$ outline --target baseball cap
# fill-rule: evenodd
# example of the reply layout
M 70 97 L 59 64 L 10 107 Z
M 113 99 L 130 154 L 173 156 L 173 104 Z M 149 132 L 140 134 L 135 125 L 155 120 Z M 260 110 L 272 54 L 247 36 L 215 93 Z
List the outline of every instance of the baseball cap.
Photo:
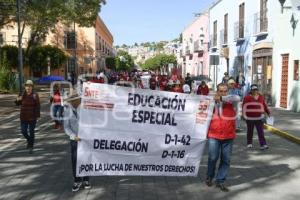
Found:
M 258 85 L 256 84 L 252 84 L 250 87 L 251 90 L 258 90 Z

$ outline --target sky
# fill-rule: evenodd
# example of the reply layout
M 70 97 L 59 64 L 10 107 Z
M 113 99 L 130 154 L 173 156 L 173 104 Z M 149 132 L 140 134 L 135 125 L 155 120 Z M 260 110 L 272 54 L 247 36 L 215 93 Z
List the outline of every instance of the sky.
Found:
M 169 41 L 179 37 L 180 33 L 194 20 L 194 13 L 199 13 L 210 7 L 215 0 L 107 0 L 107 4 L 102 7 L 100 14 L 101 17 L 114 37 L 114 45 L 121 45 L 123 44 L 132 45 L 136 42 L 140 44 L 142 42 L 156 42 L 165 40 Z

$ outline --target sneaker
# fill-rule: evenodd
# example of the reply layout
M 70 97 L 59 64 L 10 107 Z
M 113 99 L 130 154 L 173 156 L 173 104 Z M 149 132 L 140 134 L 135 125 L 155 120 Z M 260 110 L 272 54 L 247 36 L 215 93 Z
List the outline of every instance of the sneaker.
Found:
M 268 145 L 264 145 L 260 147 L 260 150 L 265 150 L 269 148 Z
M 247 147 L 248 149 L 252 149 L 253 147 L 253 145 L 252 144 L 248 144 Z
M 33 154 L 33 147 L 29 147 L 29 154 Z
M 88 182 L 90 181 L 84 181 L 83 184 L 84 189 L 90 189 L 91 187 L 90 183 Z
M 73 193 L 74 192 L 80 191 L 79 190 L 82 184 L 81 182 L 74 182 L 72 189 Z
M 225 192 L 229 192 L 229 189 L 222 183 L 217 183 L 216 186 L 218 188 L 222 191 Z
M 213 183 L 211 178 L 207 178 L 205 182 L 208 187 L 210 187 L 214 184 Z

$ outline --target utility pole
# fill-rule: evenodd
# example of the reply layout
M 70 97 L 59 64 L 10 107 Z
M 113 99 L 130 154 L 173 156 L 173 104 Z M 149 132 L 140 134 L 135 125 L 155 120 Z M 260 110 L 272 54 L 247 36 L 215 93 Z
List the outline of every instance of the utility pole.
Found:
M 21 29 L 20 20 L 20 0 L 17 0 L 17 16 L 18 32 L 18 61 L 19 77 L 19 89 L 22 94 L 23 88 L 23 60 L 22 43 Z

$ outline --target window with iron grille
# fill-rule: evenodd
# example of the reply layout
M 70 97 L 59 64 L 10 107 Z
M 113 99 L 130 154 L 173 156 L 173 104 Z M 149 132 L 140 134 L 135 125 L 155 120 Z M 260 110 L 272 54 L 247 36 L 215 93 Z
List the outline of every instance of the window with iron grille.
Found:
M 239 38 L 244 38 L 244 21 L 245 7 L 245 3 L 241 3 L 243 4 L 240 4 L 239 9 Z
M 68 72 L 75 72 L 75 58 L 73 57 L 68 59 L 67 66 Z
M 297 81 L 299 80 L 299 60 L 294 60 L 294 80 Z
M 228 14 L 225 14 L 224 17 L 224 39 L 223 43 L 226 44 L 227 44 L 228 40 Z
M 267 1 L 269 0 L 261 0 L 260 5 L 260 31 L 263 32 L 267 31 L 268 29 L 268 25 L 267 10 Z
M 5 34 L 4 33 L 0 33 L 0 46 L 4 44 L 5 42 Z
M 73 31 L 67 31 L 69 32 L 65 32 L 64 41 L 65 49 L 76 49 L 77 44 L 76 43 L 76 33 Z
M 213 46 L 217 46 L 217 21 L 214 21 L 213 26 Z

